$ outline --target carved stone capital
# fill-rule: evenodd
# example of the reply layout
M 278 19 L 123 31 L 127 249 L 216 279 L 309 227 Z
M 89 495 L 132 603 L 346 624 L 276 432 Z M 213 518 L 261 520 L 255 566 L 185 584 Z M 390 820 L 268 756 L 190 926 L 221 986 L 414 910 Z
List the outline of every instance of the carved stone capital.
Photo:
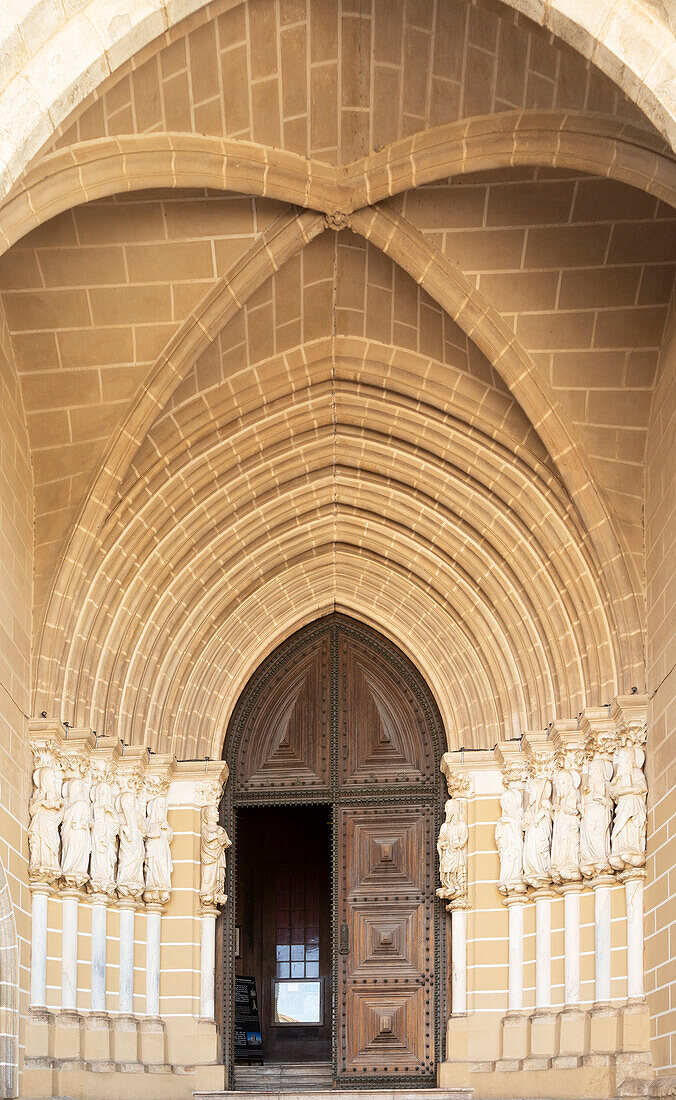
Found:
M 545 731 L 533 731 L 525 734 L 523 740 L 528 774 L 529 778 L 544 779 L 552 780 L 556 766 L 556 747 Z
M 212 779 L 196 783 L 195 788 L 195 792 L 196 806 L 201 807 L 208 805 L 214 805 L 218 806 L 222 797 L 224 786 L 224 782 Z
M 465 769 L 457 767 L 457 762 L 452 755 L 447 753 L 442 756 L 441 769 L 446 781 L 449 797 L 460 799 L 468 799 L 474 796 L 474 784 L 473 777 Z
M 508 789 L 512 787 L 524 787 L 528 777 L 527 760 L 522 748 L 522 742 L 518 740 L 498 743 L 495 748 L 495 757 L 502 773 L 503 785 Z

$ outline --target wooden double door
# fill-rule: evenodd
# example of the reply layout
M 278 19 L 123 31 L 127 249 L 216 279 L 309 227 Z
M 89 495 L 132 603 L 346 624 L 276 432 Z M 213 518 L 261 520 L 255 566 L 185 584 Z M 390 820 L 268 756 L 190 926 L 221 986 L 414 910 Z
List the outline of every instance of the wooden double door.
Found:
M 331 615 L 298 632 L 277 649 L 253 676 L 238 703 L 229 726 L 225 754 L 231 769 L 224 809 L 225 825 L 235 833 L 229 868 L 231 905 L 227 910 L 224 943 L 224 1047 L 226 1060 L 231 1058 L 234 914 L 242 911 L 243 898 L 237 896 L 237 808 L 324 803 L 332 818 L 330 988 L 332 1058 L 336 1083 L 421 1084 L 434 1082 L 444 985 L 444 953 L 440 941 L 440 909 L 435 897 L 437 872 L 435 844 L 441 806 L 440 763 L 442 732 L 438 710 L 424 680 L 403 654 L 380 635 L 341 615 Z

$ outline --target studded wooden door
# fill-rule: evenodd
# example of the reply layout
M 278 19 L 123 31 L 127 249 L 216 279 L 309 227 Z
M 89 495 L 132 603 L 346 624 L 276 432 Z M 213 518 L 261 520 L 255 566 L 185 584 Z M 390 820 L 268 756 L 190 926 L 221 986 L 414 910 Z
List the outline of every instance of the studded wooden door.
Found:
M 435 823 L 433 806 L 403 804 L 384 808 L 339 808 L 339 833 L 341 839 L 338 910 L 341 932 L 338 978 L 338 1075 L 345 1080 L 367 1077 L 425 1078 L 434 1072 L 435 1009 L 433 840 Z
M 373 631 L 337 613 L 320 620 L 293 635 L 266 660 L 247 685 L 232 716 L 224 752 L 231 768 L 223 817 L 227 828 L 234 829 L 235 808 L 246 805 L 324 803 L 333 807 L 333 1046 L 336 1083 L 377 1086 L 434 1083 L 443 1005 L 445 954 L 441 949 L 440 907 L 435 898 L 437 872 L 436 841 L 441 807 L 440 761 L 443 737 L 438 711 L 425 681 L 399 649 Z M 230 1015 L 234 988 L 224 981 L 224 1049 L 226 1061 L 232 1056 Z M 230 905 L 226 913 L 224 969 L 232 967 L 234 924 Z M 229 895 L 235 899 L 237 887 L 237 837 L 229 862 Z

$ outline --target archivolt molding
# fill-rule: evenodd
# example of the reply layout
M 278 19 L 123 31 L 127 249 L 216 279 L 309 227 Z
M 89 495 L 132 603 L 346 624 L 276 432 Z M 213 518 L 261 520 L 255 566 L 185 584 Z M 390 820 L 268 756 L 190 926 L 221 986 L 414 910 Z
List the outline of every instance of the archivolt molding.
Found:
M 0 208 L 0 243 L 2 252 L 41 223 L 72 207 L 108 196 L 151 188 L 209 188 L 270 198 L 344 218 L 354 211 L 423 184 L 472 172 L 515 166 L 561 167 L 612 178 L 646 191 L 676 206 L 676 162 L 667 146 L 644 130 L 599 114 L 542 110 L 503 112 L 442 125 L 410 136 L 349 165 L 337 167 L 290 152 L 244 141 L 185 133 L 133 134 L 78 143 L 42 158 Z
M 250 627 L 242 610 L 287 569 L 295 584 L 316 584 L 315 571 L 336 552 L 344 566 L 323 582 L 323 593 L 341 591 L 345 606 L 376 619 L 392 595 L 385 577 L 397 574 L 415 658 L 441 647 L 444 657 L 433 657 L 441 707 L 464 744 L 549 720 L 558 705 L 573 713 L 589 698 L 605 698 L 616 678 L 610 632 L 593 567 L 559 482 L 512 434 L 504 394 L 496 405 L 489 388 L 476 380 L 472 394 L 450 400 L 465 372 L 447 366 L 448 412 L 424 403 L 428 360 L 406 353 L 409 379 L 417 357 L 420 391 L 402 392 L 400 376 L 387 377 L 396 351 L 352 338 L 292 350 L 265 368 L 286 381 L 283 397 L 242 409 L 237 389 L 246 389 L 250 367 L 229 378 L 222 394 L 212 390 L 207 409 L 200 395 L 171 412 L 174 447 L 169 451 L 151 440 L 121 502 L 100 533 L 100 546 L 68 624 L 69 650 L 61 656 L 53 693 L 72 721 L 161 747 L 172 733 L 194 753 L 205 752 L 224 721 L 212 711 L 231 697 L 225 640 Z M 383 381 L 379 387 L 353 381 L 359 363 Z M 448 700 L 465 683 L 461 714 Z M 219 699 L 209 701 L 206 680 Z
M 35 17 L 36 0 L 27 7 L 22 23 L 16 24 L 11 14 L 0 31 L 0 50 L 6 77 L 0 100 L 1 117 L 12 121 L 0 147 L 0 194 L 5 196 L 33 158 L 69 115 L 118 68 L 189 15 L 203 19 L 211 9 L 203 0 L 140 0 L 115 0 L 103 6 L 92 0 L 70 15 L 60 13 L 44 23 L 44 37 L 40 37 L 40 19 Z M 676 116 L 673 99 L 674 70 L 673 33 L 641 0 L 598 0 L 593 4 L 572 5 L 566 0 L 503 0 L 508 5 L 544 27 L 592 61 L 635 102 L 672 145 L 676 147 Z

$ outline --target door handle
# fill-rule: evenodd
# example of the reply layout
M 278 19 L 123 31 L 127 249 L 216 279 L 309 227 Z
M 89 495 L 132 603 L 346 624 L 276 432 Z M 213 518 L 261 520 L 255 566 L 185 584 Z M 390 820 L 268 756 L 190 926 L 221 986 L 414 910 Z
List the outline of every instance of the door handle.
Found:
M 343 922 L 340 927 L 339 942 L 339 953 L 342 955 L 348 955 L 350 950 L 349 941 L 349 928 L 346 922 Z

